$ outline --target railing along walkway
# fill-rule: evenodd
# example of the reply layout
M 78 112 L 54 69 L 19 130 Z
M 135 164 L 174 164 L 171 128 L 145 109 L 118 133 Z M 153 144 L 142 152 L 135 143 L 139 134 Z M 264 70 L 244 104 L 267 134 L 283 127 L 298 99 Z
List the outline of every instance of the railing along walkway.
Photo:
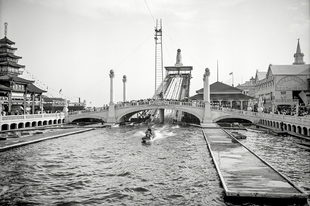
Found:
M 250 111 L 233 109 L 229 108 L 214 106 L 212 106 L 210 110 L 217 111 L 229 114 L 237 114 L 241 116 L 247 116 L 254 117 L 260 119 L 265 119 L 275 121 L 279 121 L 297 123 L 301 123 L 305 125 L 310 125 L 310 116 L 294 116 L 278 114 L 273 114 L 254 112 Z
M 18 115 L 11 115 L 1 116 L 0 114 L 0 121 L 20 120 L 31 119 L 46 119 L 53 118 L 57 119 L 60 118 L 64 118 L 65 114 L 63 113 L 43 113 L 41 114 L 36 114 Z
M 199 107 L 204 108 L 204 102 L 202 101 L 193 101 L 189 102 L 185 101 L 169 100 L 138 100 L 140 101 L 123 102 L 115 104 L 115 109 L 128 108 L 132 107 L 151 106 L 182 106 L 195 107 Z M 107 106 L 105 107 L 99 107 L 87 110 L 83 110 L 79 111 L 69 112 L 69 115 L 74 115 L 86 113 L 95 113 L 109 110 L 109 107 Z

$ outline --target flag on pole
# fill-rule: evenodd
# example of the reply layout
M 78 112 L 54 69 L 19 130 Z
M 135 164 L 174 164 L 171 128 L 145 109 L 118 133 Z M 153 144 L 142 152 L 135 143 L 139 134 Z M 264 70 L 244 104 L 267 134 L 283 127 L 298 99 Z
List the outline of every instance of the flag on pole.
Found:
M 307 101 L 307 97 L 305 92 L 303 91 L 302 91 L 298 94 L 299 96 L 302 100 L 305 105 L 306 105 Z
M 59 91 L 59 95 L 62 91 L 62 90 L 61 88 Z
M 232 75 L 233 73 L 234 72 L 230 72 L 229 75 Z

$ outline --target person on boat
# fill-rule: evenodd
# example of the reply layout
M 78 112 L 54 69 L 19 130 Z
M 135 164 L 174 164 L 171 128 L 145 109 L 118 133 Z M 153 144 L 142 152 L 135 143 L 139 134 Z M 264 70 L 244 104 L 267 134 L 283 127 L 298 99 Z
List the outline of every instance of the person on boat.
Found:
M 145 133 L 146 134 L 146 138 L 147 137 L 150 139 L 152 139 L 152 135 L 153 133 L 151 128 L 149 126 Z

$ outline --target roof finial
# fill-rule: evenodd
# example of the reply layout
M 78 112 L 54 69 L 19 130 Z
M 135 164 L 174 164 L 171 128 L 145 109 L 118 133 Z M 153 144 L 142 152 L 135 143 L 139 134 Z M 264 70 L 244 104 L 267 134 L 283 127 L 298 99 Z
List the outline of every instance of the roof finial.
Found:
M 7 29 L 8 23 L 6 22 L 4 23 L 5 29 L 5 38 L 7 35 Z

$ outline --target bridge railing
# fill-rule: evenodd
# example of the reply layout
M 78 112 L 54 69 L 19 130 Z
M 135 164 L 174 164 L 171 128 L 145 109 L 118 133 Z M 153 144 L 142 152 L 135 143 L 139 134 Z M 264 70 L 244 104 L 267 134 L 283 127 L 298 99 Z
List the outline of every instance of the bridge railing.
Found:
M 107 111 L 108 109 L 108 107 L 98 107 L 94 108 L 85 110 L 81 110 L 77 111 L 68 112 L 68 115 L 75 115 L 87 113 L 92 113 L 102 111 Z
M 37 114 L 19 115 L 13 115 L 1 116 L 0 114 L 0 122 L 2 123 L 6 121 L 19 120 L 39 119 L 50 118 L 64 118 L 65 116 L 65 114 L 63 113 L 54 113 L 50 114 L 45 113 L 41 114 Z
M 188 106 L 195 107 L 199 107 L 204 108 L 205 106 L 205 102 L 203 101 L 189 101 L 167 100 L 157 100 L 152 99 L 148 100 L 133 100 L 129 102 L 120 102 L 116 104 L 115 105 L 115 109 L 125 108 L 138 106 L 151 105 L 161 106 L 174 105 Z M 107 106 L 105 107 L 100 107 L 84 110 L 68 112 L 69 115 L 78 115 L 88 113 L 93 113 L 103 111 L 108 111 L 109 107 Z
M 151 105 L 159 106 L 176 105 L 186 106 L 197 107 L 204 107 L 204 105 L 205 105 L 203 101 L 193 101 L 189 102 L 173 100 L 146 100 L 144 101 L 138 101 L 124 102 L 116 104 L 115 106 L 116 110 L 118 108 L 122 108 L 138 106 Z
M 255 112 L 243 110 L 234 109 L 222 107 L 214 106 L 212 106 L 211 109 L 214 110 L 222 111 L 226 113 L 230 113 L 237 114 L 245 116 L 250 116 L 262 119 L 266 119 L 270 120 L 287 122 L 298 123 L 306 124 L 310 125 L 310 117 L 308 116 L 294 116 L 278 114 L 272 114 Z

